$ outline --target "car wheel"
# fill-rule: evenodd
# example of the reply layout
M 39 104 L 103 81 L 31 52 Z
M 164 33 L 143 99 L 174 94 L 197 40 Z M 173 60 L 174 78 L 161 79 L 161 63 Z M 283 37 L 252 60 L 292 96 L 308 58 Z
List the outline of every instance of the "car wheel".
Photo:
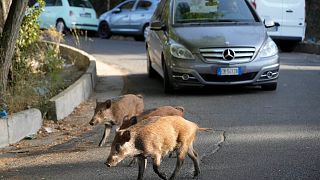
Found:
M 143 35 L 145 40 L 146 40 L 149 30 L 150 30 L 150 26 L 148 24 L 143 30 Z
M 268 83 L 270 84 L 265 84 L 261 85 L 262 90 L 269 91 L 273 91 L 277 89 L 277 83 Z
M 167 94 L 172 94 L 174 91 L 174 89 L 171 81 L 170 80 L 167 68 L 165 63 L 163 63 L 163 71 L 164 75 L 163 80 L 164 88 L 164 92 Z
M 148 31 L 148 27 L 150 26 L 146 25 L 145 25 L 142 30 L 142 33 L 144 34 L 136 36 L 133 38 L 137 41 L 145 41 Z
M 151 65 L 151 61 L 148 49 L 146 50 L 147 60 L 147 67 L 148 77 L 150 78 L 154 78 L 156 76 L 157 72 L 153 69 Z
M 66 31 L 66 26 L 63 20 L 58 20 L 56 24 L 56 30 L 61 33 L 65 33 Z
M 108 23 L 104 21 L 103 21 L 99 24 L 98 33 L 99 37 L 103 39 L 107 39 L 111 37 L 111 33 Z

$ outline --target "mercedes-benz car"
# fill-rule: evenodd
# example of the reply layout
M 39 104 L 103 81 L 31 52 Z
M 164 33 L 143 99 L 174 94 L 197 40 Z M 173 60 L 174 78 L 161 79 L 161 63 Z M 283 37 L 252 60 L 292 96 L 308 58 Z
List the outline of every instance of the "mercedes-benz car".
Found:
M 159 4 L 151 20 L 150 29 L 146 40 L 147 64 L 149 78 L 158 73 L 163 77 L 164 88 L 165 92 L 171 92 L 177 89 L 188 86 L 233 85 L 259 85 L 265 90 L 276 90 L 277 86 L 277 80 L 279 76 L 279 66 L 278 48 L 271 38 L 267 34 L 266 28 L 274 28 L 275 24 L 271 19 L 266 19 L 263 23 L 248 0 L 214 0 L 210 1 L 200 0 L 163 0 Z
M 98 32 L 100 37 L 105 39 L 110 38 L 114 34 L 134 36 L 136 40 L 144 40 L 145 37 L 148 31 L 149 22 L 158 4 L 159 0 L 126 0 L 118 5 L 114 8 L 102 14 L 99 18 L 99 27 Z

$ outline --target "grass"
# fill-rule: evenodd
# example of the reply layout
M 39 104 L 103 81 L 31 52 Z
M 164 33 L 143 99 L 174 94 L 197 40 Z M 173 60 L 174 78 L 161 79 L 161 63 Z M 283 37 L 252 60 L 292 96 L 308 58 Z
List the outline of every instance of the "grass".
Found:
M 63 40 L 63 35 L 51 29 L 42 32 L 42 39 L 53 41 L 57 43 L 57 45 L 47 44 L 40 42 L 35 43 L 29 47 L 24 51 L 17 53 L 13 64 L 7 91 L 5 99 L 9 108 L 9 113 L 13 113 L 25 110 L 31 108 L 38 108 L 42 112 L 44 119 L 49 109 L 49 100 L 69 86 L 81 76 L 84 72 L 83 70 L 79 70 L 71 61 L 61 58 L 59 49 L 59 45 Z

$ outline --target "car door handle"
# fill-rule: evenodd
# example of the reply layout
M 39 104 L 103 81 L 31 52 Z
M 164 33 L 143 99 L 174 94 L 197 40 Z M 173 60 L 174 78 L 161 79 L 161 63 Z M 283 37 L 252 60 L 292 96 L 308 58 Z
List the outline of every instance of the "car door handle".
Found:
M 142 17 L 146 16 L 144 15 L 146 14 L 141 14 Z
M 288 13 L 293 13 L 293 10 L 289 10 L 291 9 L 285 11 Z

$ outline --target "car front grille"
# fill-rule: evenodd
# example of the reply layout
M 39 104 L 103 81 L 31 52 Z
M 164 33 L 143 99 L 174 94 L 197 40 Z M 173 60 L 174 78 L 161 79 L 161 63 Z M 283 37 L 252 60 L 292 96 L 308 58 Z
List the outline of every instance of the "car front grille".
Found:
M 246 74 L 238 75 L 223 76 L 219 76 L 214 74 L 200 74 L 203 79 L 208 82 L 230 82 L 245 81 L 254 79 L 257 73 L 244 73 Z
M 207 62 L 226 63 L 243 63 L 251 61 L 253 57 L 255 52 L 255 48 L 253 47 L 229 47 L 227 48 L 202 48 L 201 47 L 200 52 L 202 56 Z M 225 60 L 224 55 L 224 51 L 229 49 L 233 51 L 234 53 L 234 58 L 231 60 Z

